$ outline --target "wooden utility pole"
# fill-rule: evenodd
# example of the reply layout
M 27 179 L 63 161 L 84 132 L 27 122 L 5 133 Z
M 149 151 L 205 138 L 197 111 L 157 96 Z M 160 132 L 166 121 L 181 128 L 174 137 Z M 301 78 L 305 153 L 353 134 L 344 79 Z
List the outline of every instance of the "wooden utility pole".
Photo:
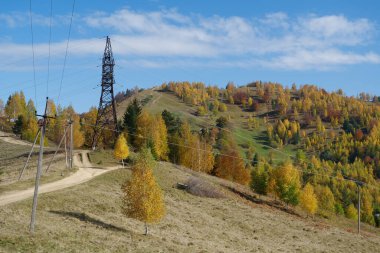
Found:
M 48 172 L 49 169 L 58 151 L 59 150 L 64 139 L 66 139 L 66 135 L 68 126 L 66 126 L 64 130 L 63 136 L 62 137 L 56 150 L 45 171 L 45 173 Z
M 360 215 L 361 211 L 360 213 L 361 205 L 361 201 L 360 190 L 360 186 L 357 182 L 358 196 L 358 234 L 360 234 L 360 225 L 361 219 Z
M 66 136 L 64 140 L 65 157 L 65 161 L 66 169 L 70 168 L 69 167 L 68 162 L 67 145 L 67 133 Z
M 47 96 L 46 101 L 45 110 L 43 115 L 38 115 L 36 116 L 41 116 L 43 119 L 39 121 L 40 126 L 41 128 L 40 145 L 38 161 L 36 177 L 35 182 L 35 187 L 33 199 L 32 214 L 31 213 L 30 231 L 32 233 L 34 233 L 35 223 L 35 218 L 37 205 L 38 195 L 39 183 L 42 171 L 43 156 L 44 140 L 46 128 L 47 120 L 48 117 L 46 113 L 47 111 L 48 102 L 48 98 Z
M 365 183 L 361 181 L 344 176 L 343 175 L 344 179 L 349 180 L 353 182 L 357 185 L 358 202 L 357 209 L 357 233 L 360 234 L 361 219 L 360 215 L 361 217 L 361 196 L 360 192 L 361 186 L 363 186 Z
M 70 169 L 74 168 L 73 167 L 73 122 L 70 118 L 69 125 L 70 123 L 70 149 L 69 153 L 70 159 Z

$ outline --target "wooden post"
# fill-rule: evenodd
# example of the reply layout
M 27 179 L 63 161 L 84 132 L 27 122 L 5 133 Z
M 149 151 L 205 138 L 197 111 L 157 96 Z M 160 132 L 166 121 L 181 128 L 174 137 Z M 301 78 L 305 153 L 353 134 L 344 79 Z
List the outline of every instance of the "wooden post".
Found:
M 51 164 L 53 161 L 57 153 L 60 148 L 64 138 L 66 138 L 66 133 L 67 127 L 65 127 L 63 136 L 62 137 L 56 150 L 52 158 L 49 163 L 47 169 L 46 167 L 45 173 L 48 172 L 49 168 L 50 168 Z
M 360 225 L 361 219 L 360 215 L 361 211 L 360 212 L 361 206 L 361 201 L 360 190 L 360 186 L 361 185 L 357 184 L 358 192 L 358 234 L 360 234 Z
M 73 122 L 70 118 L 70 123 L 69 121 L 70 127 L 70 149 L 69 153 L 70 157 L 70 169 L 74 168 L 73 167 Z
M 19 176 L 18 180 L 20 180 L 28 163 L 30 159 L 32 153 L 37 140 L 40 132 L 41 130 L 41 128 L 39 128 L 36 134 L 36 136 L 34 142 L 32 146 L 26 162 Z
M 48 98 L 46 98 L 45 113 L 44 111 L 43 120 L 41 126 L 40 148 L 39 153 L 39 154 L 36 177 L 35 182 L 35 187 L 33 199 L 32 214 L 31 213 L 30 232 L 34 234 L 35 222 L 35 218 L 37 205 L 38 195 L 39 183 L 42 171 L 43 156 L 44 140 L 46 128 L 47 118 L 46 111 L 47 113 Z
M 64 139 L 64 144 L 65 148 L 64 146 L 65 150 L 65 159 L 66 169 L 70 168 L 69 167 L 68 162 L 67 145 L 67 134 Z

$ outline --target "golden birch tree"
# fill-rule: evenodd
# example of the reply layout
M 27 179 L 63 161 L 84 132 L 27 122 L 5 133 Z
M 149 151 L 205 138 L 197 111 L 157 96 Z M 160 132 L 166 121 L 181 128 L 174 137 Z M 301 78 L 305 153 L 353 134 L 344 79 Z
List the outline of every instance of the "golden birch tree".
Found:
M 124 159 L 126 159 L 129 155 L 129 150 L 126 139 L 125 138 L 123 133 L 121 134 L 120 134 L 116 142 L 114 149 L 114 156 L 117 160 L 121 160 L 122 161 L 122 165 L 124 168 Z
M 314 189 L 312 185 L 308 183 L 307 183 L 303 189 L 303 190 L 300 195 L 300 203 L 303 209 L 309 214 L 314 215 L 318 207 L 318 203 L 316 194 L 314 193 Z
M 147 223 L 155 223 L 160 221 L 165 214 L 165 205 L 162 192 L 154 177 L 152 169 L 154 165 L 154 159 L 149 149 L 142 149 L 133 167 L 131 178 L 125 182 L 122 186 L 123 195 L 122 200 L 122 211 L 125 216 L 145 222 L 145 235 L 147 235 L 148 231 Z

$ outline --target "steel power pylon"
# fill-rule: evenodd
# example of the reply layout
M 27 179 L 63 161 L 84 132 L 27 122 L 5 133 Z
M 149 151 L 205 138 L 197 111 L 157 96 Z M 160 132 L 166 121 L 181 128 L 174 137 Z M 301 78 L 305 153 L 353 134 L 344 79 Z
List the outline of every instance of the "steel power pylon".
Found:
M 96 122 L 94 129 L 94 132 L 92 144 L 92 148 L 95 149 L 100 134 L 102 133 L 105 126 L 109 129 L 117 130 L 117 121 L 116 108 L 113 91 L 114 80 L 114 76 L 113 72 L 115 63 L 114 62 L 110 38 L 107 35 L 106 42 L 106 46 L 104 51 L 104 55 L 102 61 L 102 79 L 101 88 L 102 88 L 98 110 Z M 116 136 L 116 130 L 113 135 Z

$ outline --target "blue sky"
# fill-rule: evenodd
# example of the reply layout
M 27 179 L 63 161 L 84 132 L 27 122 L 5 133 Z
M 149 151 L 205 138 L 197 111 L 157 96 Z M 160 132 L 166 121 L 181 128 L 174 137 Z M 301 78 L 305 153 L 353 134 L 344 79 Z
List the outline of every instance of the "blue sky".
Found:
M 255 80 L 279 82 L 285 85 L 315 84 L 330 91 L 341 88 L 349 95 L 356 95 L 361 91 L 380 95 L 380 83 L 377 78 L 380 71 L 380 17 L 377 12 L 380 8 L 380 1 L 351 0 L 287 1 L 261 0 L 210 1 L 194 0 L 180 1 L 158 0 L 145 1 L 141 0 L 125 1 L 76 0 L 66 66 L 62 80 L 62 72 L 73 0 L 62 1 L 53 0 L 50 70 L 48 79 L 48 62 L 50 15 L 50 0 L 32 0 L 32 16 L 33 20 L 37 97 L 34 86 L 29 8 L 29 0 L 0 1 L 0 99 L 5 101 L 12 92 L 23 90 L 28 98 L 37 99 L 38 110 L 42 110 L 46 94 L 57 102 L 61 81 L 62 85 L 59 102 L 65 106 L 71 104 L 80 112 L 88 110 L 90 106 L 98 104 L 100 93 L 99 83 L 101 79 L 100 66 L 105 43 L 104 36 L 110 35 L 117 66 L 115 68 L 116 92 L 137 86 L 146 88 L 173 80 L 203 81 L 207 84 L 223 86 L 231 80 L 240 86 Z

